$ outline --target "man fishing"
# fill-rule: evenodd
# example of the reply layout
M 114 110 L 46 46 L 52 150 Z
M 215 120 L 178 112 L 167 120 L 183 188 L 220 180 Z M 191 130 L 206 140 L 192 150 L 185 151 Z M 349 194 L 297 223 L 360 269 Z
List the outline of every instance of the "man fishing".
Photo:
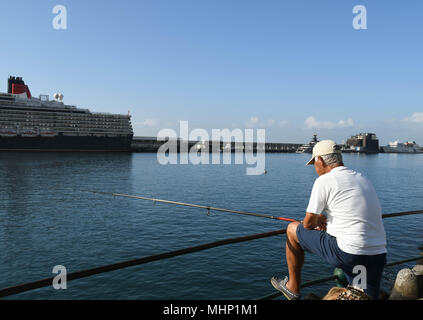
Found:
M 286 237 L 286 257 L 289 275 L 283 279 L 274 276 L 270 283 L 289 300 L 300 300 L 300 292 L 301 271 L 304 263 L 304 250 L 316 254 L 335 267 L 341 268 L 350 284 L 357 284 L 354 278 L 359 276 L 362 283 L 358 283 L 367 295 L 374 300 L 378 298 L 381 278 L 386 259 L 386 236 L 382 220 L 381 207 L 375 189 L 369 180 L 362 175 L 344 166 L 341 152 L 333 140 L 324 140 L 315 145 L 312 158 L 306 165 L 314 165 L 316 171 L 319 176 L 314 184 L 304 220 L 300 222 L 294 222 L 288 225 Z

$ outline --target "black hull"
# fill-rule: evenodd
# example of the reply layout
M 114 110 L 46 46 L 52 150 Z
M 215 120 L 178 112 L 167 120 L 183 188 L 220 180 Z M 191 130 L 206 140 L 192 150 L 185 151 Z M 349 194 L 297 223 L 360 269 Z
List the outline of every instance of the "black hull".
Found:
M 24 137 L 20 136 L 12 137 L 0 137 L 0 151 L 57 151 L 61 152 L 94 151 L 117 151 L 126 152 L 131 151 L 132 136 L 120 137 L 104 137 L 82 136 L 64 136 L 60 135 L 53 137 Z

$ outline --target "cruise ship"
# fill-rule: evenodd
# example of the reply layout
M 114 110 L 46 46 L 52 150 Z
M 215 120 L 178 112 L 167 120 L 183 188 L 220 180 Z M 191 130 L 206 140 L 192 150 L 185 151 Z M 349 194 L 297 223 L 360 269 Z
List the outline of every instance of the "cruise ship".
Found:
M 37 98 L 33 97 L 28 87 L 21 77 L 8 77 L 8 93 L 0 93 L 0 151 L 130 151 L 133 134 L 130 114 L 125 115 L 89 112 L 90 110 L 63 104 L 63 94 L 55 94 L 52 101 L 48 95 L 41 95 Z
M 418 145 L 415 141 L 408 141 L 404 143 L 399 142 L 398 140 L 394 142 L 391 142 L 386 146 L 381 147 L 381 151 L 387 153 L 423 153 L 423 148 Z

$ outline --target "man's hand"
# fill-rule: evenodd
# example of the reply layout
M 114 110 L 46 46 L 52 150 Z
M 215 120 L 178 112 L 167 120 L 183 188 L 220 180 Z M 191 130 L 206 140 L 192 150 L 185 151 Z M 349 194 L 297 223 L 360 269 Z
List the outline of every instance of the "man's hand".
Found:
M 307 212 L 303 222 L 303 225 L 305 229 L 312 230 L 326 231 L 326 216 L 323 214 L 317 214 L 309 213 Z
M 326 231 L 327 225 L 327 219 L 325 215 L 323 214 L 319 214 L 317 217 L 317 228 L 316 226 L 315 230 L 322 231 Z

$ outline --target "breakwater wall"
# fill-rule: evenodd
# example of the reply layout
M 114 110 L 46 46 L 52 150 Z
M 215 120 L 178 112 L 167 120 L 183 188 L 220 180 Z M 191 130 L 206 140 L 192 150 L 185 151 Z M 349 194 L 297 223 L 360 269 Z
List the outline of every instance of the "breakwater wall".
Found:
M 301 146 L 301 144 L 283 143 L 241 143 L 217 141 L 185 141 L 178 139 L 173 140 L 163 139 L 159 139 L 155 137 L 134 137 L 131 146 L 131 152 L 157 152 L 162 145 L 167 144 L 166 146 L 170 149 L 178 152 L 185 151 L 189 151 L 193 148 L 199 151 L 218 152 L 228 151 L 235 152 L 252 152 L 263 151 L 267 153 L 295 153 L 297 149 Z

